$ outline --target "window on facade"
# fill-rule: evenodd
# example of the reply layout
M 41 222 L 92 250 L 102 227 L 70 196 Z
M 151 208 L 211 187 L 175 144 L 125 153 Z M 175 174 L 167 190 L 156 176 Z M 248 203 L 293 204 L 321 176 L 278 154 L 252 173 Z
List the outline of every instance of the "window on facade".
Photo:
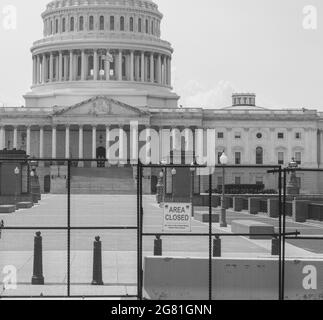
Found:
M 74 17 L 71 17 L 70 22 L 70 31 L 74 31 Z
M 240 185 L 241 183 L 241 177 L 235 177 L 235 183 L 236 185 Z
M 82 31 L 84 30 L 84 18 L 82 15 L 79 19 L 79 30 Z
M 284 134 L 285 133 L 279 132 L 277 136 L 279 140 L 280 139 L 284 139 Z
M 218 132 L 217 135 L 218 139 L 223 139 L 224 137 L 224 133 L 222 132 Z
M 279 165 L 283 165 L 284 163 L 284 152 L 278 152 L 278 163 Z
M 256 150 L 256 164 L 258 165 L 262 165 L 263 163 L 263 148 L 259 147 Z
M 235 152 L 235 163 L 236 165 L 240 165 L 241 163 L 241 152 Z
M 95 17 L 91 16 L 89 18 L 89 29 L 90 31 L 94 30 L 94 18 Z
M 259 185 L 263 185 L 264 182 L 263 177 L 264 176 L 256 176 L 256 184 Z
M 133 32 L 134 30 L 134 20 L 132 16 L 130 19 L 130 32 Z
M 125 29 L 125 22 L 124 17 L 120 17 L 120 31 L 124 31 Z
M 300 132 L 296 132 L 295 135 L 296 140 L 297 139 L 301 139 L 301 133 Z
M 302 156 L 301 152 L 295 152 L 295 161 L 298 162 L 296 163 L 300 165 L 302 162 Z
M 115 23 L 114 16 L 110 16 L 110 30 L 113 31 L 115 30 Z
M 241 132 L 235 132 L 235 139 L 241 139 Z
M 105 20 L 104 22 L 104 16 L 100 16 L 99 23 L 99 30 L 102 30 L 100 31 L 104 30 L 104 24 Z
M 66 20 L 64 17 L 62 20 L 62 32 L 65 32 L 66 30 Z
M 149 31 L 149 23 L 147 19 L 146 18 L 145 25 L 146 32 L 148 35 Z
M 58 19 L 56 19 L 55 24 L 55 33 L 58 33 L 58 26 L 59 28 L 58 23 Z
M 138 20 L 138 32 L 142 32 L 142 20 L 140 17 Z

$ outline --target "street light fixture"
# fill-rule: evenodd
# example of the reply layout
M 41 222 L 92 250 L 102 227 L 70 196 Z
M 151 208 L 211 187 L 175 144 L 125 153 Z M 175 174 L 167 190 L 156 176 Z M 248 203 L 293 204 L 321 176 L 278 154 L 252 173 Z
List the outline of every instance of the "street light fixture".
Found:
M 172 201 L 174 201 L 174 176 L 175 176 L 177 172 L 175 168 L 173 168 L 171 172 L 172 176 Z
M 220 162 L 223 167 L 222 168 L 222 189 L 221 208 L 221 218 L 220 227 L 227 227 L 226 216 L 225 197 L 225 165 L 229 164 L 228 163 L 228 158 L 224 152 L 224 150 L 220 158 Z

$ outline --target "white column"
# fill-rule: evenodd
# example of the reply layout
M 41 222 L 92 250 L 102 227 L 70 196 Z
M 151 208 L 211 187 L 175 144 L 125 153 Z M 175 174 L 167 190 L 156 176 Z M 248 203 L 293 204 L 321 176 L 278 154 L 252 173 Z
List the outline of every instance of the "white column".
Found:
M 40 158 L 44 158 L 44 128 L 42 127 L 40 127 L 40 131 L 39 146 L 39 156 Z
M 0 129 L 0 150 L 3 150 L 5 147 L 5 127 L 1 126 Z
M 17 149 L 17 142 L 18 130 L 17 126 L 14 126 L 13 137 L 13 149 Z
M 110 62 L 109 58 L 110 54 L 108 49 L 107 48 L 106 57 L 106 68 L 105 66 L 106 74 L 106 80 L 109 81 L 110 79 Z
M 124 128 L 121 124 L 119 127 L 119 164 L 123 164 L 124 162 Z
M 68 159 L 70 158 L 70 127 L 68 124 L 65 129 L 65 158 Z
M 79 126 L 79 159 L 80 159 L 84 158 L 83 153 L 83 126 Z M 79 167 L 83 167 L 83 162 L 79 162 Z
M 172 149 L 173 151 L 177 150 L 177 128 L 173 127 L 175 128 L 172 128 Z
M 122 59 L 123 61 L 122 56 L 123 58 L 122 54 L 122 51 L 120 50 L 118 54 L 118 81 L 122 81 L 122 64 L 123 66 Z
M 170 86 L 172 85 L 171 74 L 171 57 L 169 57 L 168 60 L 168 85 Z
M 96 159 L 96 148 L 97 150 L 96 137 L 97 133 L 96 126 L 92 126 L 92 159 Z M 96 164 L 94 161 L 92 164 L 92 167 L 95 167 L 96 165 Z
M 62 74 L 63 56 L 61 51 L 59 52 L 58 65 L 58 81 L 61 82 L 62 80 Z
M 64 81 L 68 81 L 68 56 L 66 55 L 64 55 Z
M 152 52 L 150 55 L 150 82 L 154 83 L 154 55 Z
M 82 50 L 81 53 L 81 80 L 84 81 L 86 76 L 85 63 L 85 50 Z
M 107 124 L 106 129 L 106 159 L 110 160 L 111 159 L 110 148 L 110 128 Z
M 195 131 L 196 137 L 195 141 L 196 159 L 198 164 L 203 165 L 204 163 L 204 130 L 201 128 L 197 128 Z
M 31 151 L 31 127 L 29 126 L 27 126 L 26 131 L 27 135 L 26 133 L 26 141 L 27 139 L 26 146 L 26 151 L 27 155 L 31 156 L 30 155 Z
M 42 83 L 45 84 L 46 80 L 46 70 L 47 66 L 46 65 L 46 57 L 44 53 L 42 56 Z
M 130 138 L 131 147 L 130 145 L 131 155 L 131 164 L 137 164 L 138 156 L 138 123 L 134 122 L 130 122 L 130 134 L 131 140 Z
M 245 132 L 243 139 L 245 139 L 245 147 L 246 145 L 245 153 L 242 160 L 242 164 L 249 165 L 251 165 L 250 158 L 251 151 L 250 150 L 250 144 L 249 133 L 250 129 L 248 128 L 244 128 L 244 132 Z M 272 141 L 271 142 L 274 146 L 274 142 Z
M 32 81 L 33 85 L 36 84 L 36 76 L 37 60 L 35 56 L 33 56 L 32 59 L 33 64 L 32 71 L 33 69 L 32 77 Z
M 134 53 L 132 50 L 130 53 L 130 81 L 134 81 Z
M 145 82 L 145 55 L 143 51 L 141 54 L 141 81 L 144 82 Z
M 161 56 L 159 53 L 157 61 L 157 80 L 158 84 L 161 84 L 162 79 L 161 74 Z
M 93 80 L 96 81 L 98 80 L 98 54 L 97 50 L 94 50 L 93 61 L 93 78 L 94 76 Z
M 49 81 L 52 82 L 53 80 L 53 53 L 50 53 L 50 63 L 49 61 L 50 66 L 48 67 L 50 67 L 49 74 Z
M 69 62 L 70 66 L 69 70 L 70 68 L 69 73 L 69 81 L 73 81 L 74 80 L 73 73 L 73 51 L 70 51 L 70 55 Z
M 37 55 L 36 70 L 36 82 L 38 85 L 41 81 L 40 74 L 40 55 Z
M 53 126 L 52 129 L 52 157 L 54 160 L 57 156 L 57 130 L 56 126 Z

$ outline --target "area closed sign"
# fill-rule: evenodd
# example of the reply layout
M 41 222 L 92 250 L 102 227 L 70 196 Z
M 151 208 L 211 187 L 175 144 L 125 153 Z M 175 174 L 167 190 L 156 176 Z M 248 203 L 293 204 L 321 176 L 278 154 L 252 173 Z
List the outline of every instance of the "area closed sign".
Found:
M 164 208 L 163 231 L 170 232 L 191 232 L 191 203 L 165 203 Z

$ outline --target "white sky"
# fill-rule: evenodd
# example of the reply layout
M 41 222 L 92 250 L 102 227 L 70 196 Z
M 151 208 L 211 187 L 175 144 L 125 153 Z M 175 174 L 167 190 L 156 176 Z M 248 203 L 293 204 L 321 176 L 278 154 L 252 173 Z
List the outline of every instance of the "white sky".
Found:
M 155 0 L 164 16 L 162 27 L 162 38 L 171 42 L 175 50 L 173 62 L 173 79 L 176 92 L 182 96 L 181 103 L 185 106 L 216 108 L 229 105 L 232 91 L 256 92 L 258 105 L 269 107 L 305 107 L 323 110 L 323 102 L 321 98 L 323 79 L 323 28 L 320 23 L 323 19 L 323 0 Z M 28 91 L 31 84 L 31 58 L 30 49 L 32 42 L 42 37 L 42 21 L 40 16 L 49 0 L 0 0 L 0 38 L 1 42 L 0 59 L 0 104 L 13 105 L 24 104 L 22 95 Z M 304 16 L 302 11 L 305 5 L 315 5 L 318 10 L 318 30 L 304 30 L 302 26 Z M 2 8 L 7 5 L 15 5 L 17 9 L 17 30 L 9 31 L 4 29 Z

